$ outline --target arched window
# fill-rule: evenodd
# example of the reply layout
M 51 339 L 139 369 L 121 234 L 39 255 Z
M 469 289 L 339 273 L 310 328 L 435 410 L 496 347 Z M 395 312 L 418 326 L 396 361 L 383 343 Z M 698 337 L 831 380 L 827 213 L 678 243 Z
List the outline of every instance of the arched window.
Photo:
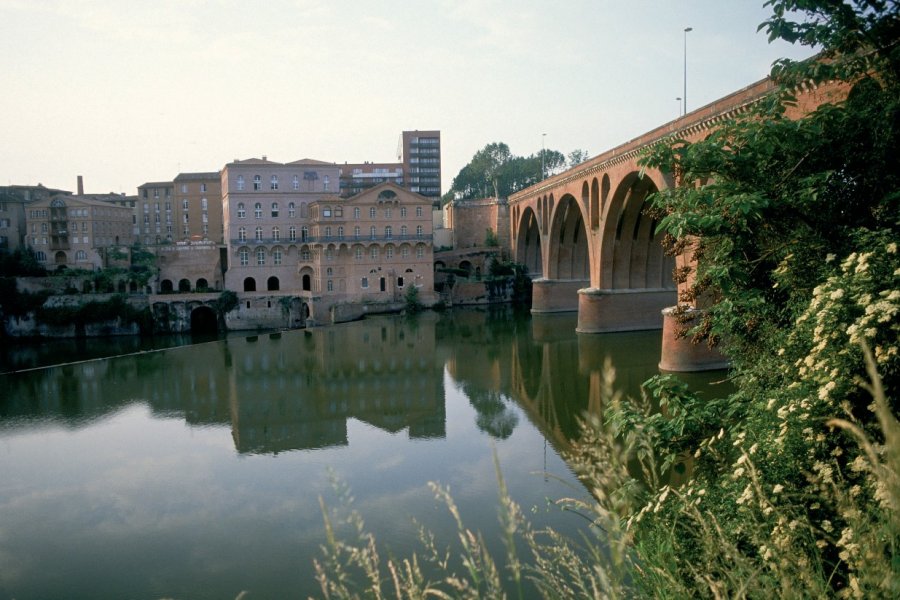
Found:
M 421 258 L 420 259 L 424 257 L 424 253 L 425 247 L 422 245 L 418 245 L 416 249 L 416 254 L 417 258 Z
M 249 266 L 249 250 L 245 248 L 239 249 L 239 258 L 240 266 Z
M 359 207 L 355 207 L 354 210 L 354 219 L 357 219 L 357 221 L 360 217 L 360 209 Z
M 333 249 L 330 247 L 326 249 L 325 256 L 326 260 L 331 261 L 332 261 L 334 257 L 334 253 Z
M 409 256 L 409 250 L 410 250 L 408 245 L 402 245 L 401 248 L 401 257 L 406 258 L 410 257 Z
M 391 239 L 392 237 L 392 226 L 389 225 L 385 227 L 385 238 L 387 239 Z
M 357 260 L 361 260 L 363 256 L 363 248 L 359 246 L 358 245 L 355 249 L 355 259 Z
M 283 256 L 281 248 L 277 248 L 273 250 L 273 265 L 281 265 Z
M 374 219 L 375 217 L 376 219 L 376 208 L 374 207 L 370 207 L 369 212 L 369 217 Z
M 339 226 L 337 231 L 338 235 L 338 238 L 342 240 L 344 237 L 344 228 L 343 226 Z
M 272 276 L 267 279 L 267 291 L 279 291 L 279 281 L 277 277 Z
M 310 253 L 309 249 L 305 247 L 301 251 L 301 260 L 305 261 L 309 261 L 310 259 Z
M 308 227 L 306 226 L 302 226 L 301 231 L 301 241 L 305 242 L 306 241 L 308 240 L 309 234 Z
M 245 183 L 243 175 L 238 175 L 237 178 L 236 183 L 238 192 L 239 191 L 243 191 Z
M 295 226 L 291 225 L 289 229 L 289 239 L 292 243 L 296 241 L 296 235 L 297 231 Z
M 262 218 L 262 207 L 261 203 L 256 202 L 254 206 L 254 210 L 255 216 L 256 219 Z
M 402 218 L 406 218 L 407 216 L 407 208 L 405 207 L 401 207 L 400 210 L 400 217 Z
M 237 208 L 237 216 L 242 219 L 246 217 L 246 209 L 244 203 L 240 202 L 242 203 L 238 203 Z
M 241 243 L 246 241 L 246 228 L 242 226 L 238 230 L 238 239 Z
M 376 228 L 375 226 L 371 226 L 370 229 L 370 239 L 374 240 L 377 236 L 376 235 Z
M 332 292 L 333 290 L 333 280 L 329 280 L 331 279 L 327 280 L 327 290 L 328 292 Z
M 416 209 L 416 216 L 418 217 L 422 217 L 423 215 L 423 210 L 422 206 L 417 206 Z
M 276 226 L 272 228 L 272 238 L 275 242 L 280 241 L 280 232 L 279 228 Z
M 393 256 L 394 251 L 393 246 L 388 245 L 385 250 L 386 259 L 390 260 L 391 258 L 392 260 Z
M 276 219 L 279 215 L 279 207 L 277 202 L 273 202 L 271 208 L 271 216 Z
M 296 215 L 296 206 L 294 202 L 290 202 L 288 205 L 289 213 L 289 217 L 293 219 Z M 296 180 L 296 175 L 295 178 Z
M 256 253 L 257 265 L 260 266 L 265 265 L 266 254 L 265 249 L 261 247 L 257 249 Z
M 325 236 L 329 238 L 332 236 L 332 230 L 331 226 L 326 226 L 325 231 Z
M 327 277 L 331 277 L 333 274 L 333 269 L 330 267 L 329 266 L 326 270 L 326 275 Z
M 278 188 L 278 179 L 277 175 L 272 175 L 270 179 L 270 189 L 273 190 L 277 190 Z
M 253 187 L 254 191 L 260 191 L 261 189 L 261 178 L 259 175 L 255 175 L 253 179 Z
M 416 233 L 417 237 L 422 237 L 423 233 L 423 227 L 420 225 L 418 225 L 416 229 Z
M 359 226 L 355 226 L 354 229 L 354 235 L 356 239 L 359 239 L 361 232 L 360 228 Z
M 256 291 L 256 283 L 254 277 L 245 278 L 243 287 L 245 292 L 252 291 Z M 249 301 L 248 304 L 249 306 Z
M 408 228 L 406 225 L 402 225 L 401 228 L 401 237 L 406 237 L 408 233 Z
M 260 241 L 264 240 L 263 239 L 263 230 L 261 226 L 257 226 L 255 230 L 255 240 Z
M 370 249 L 370 257 L 373 261 L 378 259 L 379 252 L 378 251 L 378 247 L 373 245 Z

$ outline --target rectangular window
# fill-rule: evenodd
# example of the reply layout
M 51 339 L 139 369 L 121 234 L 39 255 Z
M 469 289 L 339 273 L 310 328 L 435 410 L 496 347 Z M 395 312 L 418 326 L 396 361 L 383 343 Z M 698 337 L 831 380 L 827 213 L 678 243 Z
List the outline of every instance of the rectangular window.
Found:
M 367 277 L 363 277 L 361 281 L 361 286 L 363 289 L 367 289 L 369 286 L 368 279 Z

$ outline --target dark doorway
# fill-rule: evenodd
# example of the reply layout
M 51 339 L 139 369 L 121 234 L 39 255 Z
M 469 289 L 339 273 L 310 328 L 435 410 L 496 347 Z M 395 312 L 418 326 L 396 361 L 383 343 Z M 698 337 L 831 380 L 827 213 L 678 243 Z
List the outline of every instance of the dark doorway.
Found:
M 160 282 L 160 293 L 169 293 L 173 292 L 173 284 L 171 280 L 165 279 Z
M 205 306 L 198 306 L 191 311 L 191 333 L 194 335 L 205 335 L 216 334 L 218 330 L 217 318 L 215 313 L 211 307 Z
M 267 281 L 267 291 L 279 291 L 279 279 L 274 276 L 270 276 Z
M 256 283 L 254 277 L 245 277 L 243 288 L 245 292 L 251 292 L 256 291 Z
M 302 278 L 302 290 L 305 291 L 310 291 L 311 289 L 311 279 L 309 275 L 308 274 L 304 274 Z
M 386 291 L 386 279 L 382 276 L 380 279 L 380 291 L 382 292 Z
M 207 280 L 205 278 L 201 278 L 197 280 L 196 285 L 196 289 L 199 291 L 207 291 L 209 287 Z
M 186 293 L 186 292 L 190 292 L 191 286 L 190 281 L 187 279 L 181 279 L 179 282 L 179 292 Z

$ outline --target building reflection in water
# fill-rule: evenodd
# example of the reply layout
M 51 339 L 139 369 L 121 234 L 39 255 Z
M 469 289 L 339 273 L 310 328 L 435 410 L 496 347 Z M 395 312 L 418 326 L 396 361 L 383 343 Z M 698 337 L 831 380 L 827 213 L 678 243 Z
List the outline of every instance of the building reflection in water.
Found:
M 192 426 L 230 426 L 235 447 L 239 453 L 264 454 L 348 445 L 347 420 L 353 418 L 393 434 L 406 430 L 413 440 L 446 437 L 444 370 L 476 411 L 476 426 L 499 441 L 511 436 L 524 413 L 559 451 L 567 449 L 578 433 L 578 418 L 586 412 L 602 413 L 601 382 L 604 362 L 609 358 L 616 370 L 616 386 L 628 394 L 639 395 L 641 383 L 658 372 L 659 335 L 656 331 L 597 335 L 574 334 L 576 314 L 520 316 L 507 309 L 486 311 L 469 310 L 443 314 L 425 313 L 414 317 L 380 317 L 339 326 L 227 339 L 220 341 L 0 376 L 4 390 L 0 410 L 0 430 L 52 421 L 76 428 L 111 414 L 133 402 L 145 402 L 156 417 L 182 419 Z
M 394 434 L 407 428 L 410 438 L 442 438 L 446 433 L 442 365 L 435 361 L 435 315 L 424 315 L 414 320 L 396 318 L 374 319 L 343 326 L 286 333 L 265 334 L 186 347 L 75 364 L 4 376 L 5 398 L 0 404 L 0 427 L 8 428 L 50 421 L 77 428 L 111 414 L 134 402 L 146 402 L 156 417 L 182 418 L 192 426 L 230 426 L 238 453 L 269 453 L 347 445 L 347 419 L 354 418 Z

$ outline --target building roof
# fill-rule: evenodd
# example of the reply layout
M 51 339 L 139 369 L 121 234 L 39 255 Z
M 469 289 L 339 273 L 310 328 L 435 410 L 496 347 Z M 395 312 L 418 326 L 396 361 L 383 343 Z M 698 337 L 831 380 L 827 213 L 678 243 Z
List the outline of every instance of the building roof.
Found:
M 174 179 L 174 181 L 195 180 L 199 180 L 220 179 L 220 172 L 190 172 L 188 173 L 179 173 Z
M 169 187 L 173 186 L 173 181 L 165 181 L 163 182 L 147 182 L 138 186 L 138 190 L 139 189 L 150 187 Z
M 335 163 L 324 161 L 308 158 L 299 159 L 285 164 L 292 165 L 306 165 L 329 166 L 336 166 Z

